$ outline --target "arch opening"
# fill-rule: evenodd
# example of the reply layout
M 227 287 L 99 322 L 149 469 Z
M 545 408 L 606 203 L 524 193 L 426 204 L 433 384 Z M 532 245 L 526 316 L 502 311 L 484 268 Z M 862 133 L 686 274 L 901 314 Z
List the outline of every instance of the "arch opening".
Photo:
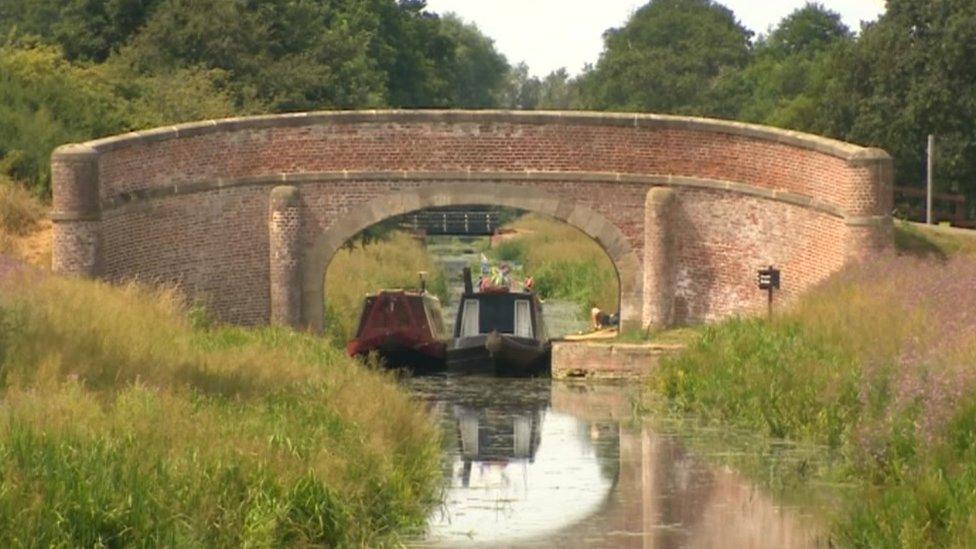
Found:
M 516 210 L 539 215 L 564 223 L 578 230 L 592 240 L 602 249 L 612 266 L 617 282 L 617 310 L 620 314 L 622 330 L 639 327 L 641 322 L 642 279 L 637 254 L 621 231 L 598 212 L 569 200 L 533 188 L 497 183 L 480 183 L 475 191 L 460 184 L 399 191 L 376 198 L 337 219 L 307 245 L 304 254 L 302 284 L 302 323 L 314 332 L 321 333 L 326 329 L 325 290 L 327 270 L 337 252 L 349 241 L 370 228 L 389 220 L 434 208 L 487 206 Z

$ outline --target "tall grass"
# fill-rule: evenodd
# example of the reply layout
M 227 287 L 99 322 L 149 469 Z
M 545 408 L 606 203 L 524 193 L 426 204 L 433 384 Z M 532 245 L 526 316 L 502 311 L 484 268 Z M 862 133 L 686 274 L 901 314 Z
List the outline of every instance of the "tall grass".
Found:
M 419 527 L 436 497 L 440 478 L 438 435 L 428 420 L 385 375 L 364 369 L 321 340 L 281 329 L 194 328 L 176 293 L 130 286 L 123 288 L 50 277 L 42 281 L 4 286 L 0 300 L 0 546 L 183 546 L 376 545 L 393 541 L 401 531 Z
M 618 279 L 612 263 L 604 250 L 594 241 L 576 228 L 551 218 L 535 214 L 529 214 L 505 226 L 521 232 L 516 238 L 503 242 L 494 248 L 492 255 L 496 260 L 520 262 L 526 275 L 534 278 L 536 289 L 544 298 L 555 298 L 571 300 L 579 304 L 588 316 L 590 308 L 596 306 L 605 311 L 617 312 L 619 289 Z
M 663 395 L 673 409 L 759 430 L 768 435 L 828 444 L 844 457 L 844 475 L 860 485 L 837 515 L 834 536 L 841 545 L 918 547 L 973 546 L 976 542 L 976 434 L 976 260 L 957 256 L 942 263 L 907 257 L 894 257 L 846 270 L 809 294 L 791 310 L 771 322 L 740 319 L 706 329 L 700 341 L 683 355 L 665 362 L 649 384 L 654 394 Z
M 445 300 L 447 292 L 447 284 L 444 275 L 422 243 L 404 232 L 394 232 L 361 245 L 344 248 L 337 253 L 328 267 L 325 286 L 328 333 L 335 343 L 343 345 L 354 336 L 365 295 L 384 289 L 417 289 L 419 285 L 419 271 L 427 272 L 427 290 Z
M 44 207 L 39 200 L 23 187 L 0 174 L 0 232 L 10 235 L 19 236 L 26 234 L 36 227 L 45 214 Z

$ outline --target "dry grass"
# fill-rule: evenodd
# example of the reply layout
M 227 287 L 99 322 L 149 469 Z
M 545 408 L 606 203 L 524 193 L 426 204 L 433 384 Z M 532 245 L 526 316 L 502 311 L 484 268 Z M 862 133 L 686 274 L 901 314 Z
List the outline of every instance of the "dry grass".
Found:
M 34 230 L 45 215 L 45 209 L 41 202 L 22 186 L 0 175 L 0 231 L 13 236 L 23 236 Z
M 371 545 L 388 541 L 404 528 L 420 526 L 435 497 L 440 478 L 438 435 L 428 420 L 385 375 L 364 369 L 321 340 L 280 329 L 248 330 L 231 328 L 193 329 L 177 293 L 131 286 L 122 288 L 52 277 L 7 288 L 0 295 L 0 392 L 4 403 L 0 414 L 0 542 L 5 546 L 26 543 L 63 546 L 144 545 L 190 546 Z
M 47 207 L 22 186 L 0 175 L 0 254 L 5 254 L 22 260 L 36 266 L 49 267 L 51 258 L 51 225 L 47 217 Z
M 328 267 L 326 278 L 326 297 L 328 332 L 335 342 L 344 346 L 354 335 L 365 295 L 384 289 L 417 289 L 419 285 L 418 272 L 423 271 L 428 272 L 428 289 L 442 299 L 446 298 L 446 282 L 443 274 L 421 242 L 403 232 L 394 232 L 386 238 L 374 241 L 361 247 L 345 248 L 338 252 Z

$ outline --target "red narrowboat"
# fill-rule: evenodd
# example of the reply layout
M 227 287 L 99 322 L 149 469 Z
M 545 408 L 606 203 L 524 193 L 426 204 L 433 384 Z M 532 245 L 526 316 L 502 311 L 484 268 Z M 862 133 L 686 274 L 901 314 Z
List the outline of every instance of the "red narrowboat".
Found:
M 444 370 L 445 365 L 447 333 L 444 325 L 440 303 L 437 297 L 424 291 L 418 292 L 399 290 L 384 290 L 365 298 L 355 339 L 348 343 L 347 351 L 350 356 L 365 356 L 373 352 L 377 352 L 388 368 L 404 368 L 424 372 Z

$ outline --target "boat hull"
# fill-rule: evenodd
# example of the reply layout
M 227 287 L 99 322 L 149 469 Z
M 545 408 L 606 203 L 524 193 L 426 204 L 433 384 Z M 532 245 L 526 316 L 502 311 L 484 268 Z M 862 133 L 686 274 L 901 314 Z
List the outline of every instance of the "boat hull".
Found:
M 443 372 L 446 367 L 446 342 L 421 342 L 413 341 L 399 334 L 390 334 L 385 337 L 381 336 L 370 338 L 366 340 L 354 340 L 346 347 L 349 355 L 364 358 L 375 352 L 381 360 L 384 367 L 391 369 L 408 369 L 415 373 Z
M 491 374 L 506 377 L 529 377 L 549 374 L 552 350 L 548 343 L 501 334 L 492 334 L 456 339 L 447 352 L 447 370 L 454 372 L 473 374 Z

